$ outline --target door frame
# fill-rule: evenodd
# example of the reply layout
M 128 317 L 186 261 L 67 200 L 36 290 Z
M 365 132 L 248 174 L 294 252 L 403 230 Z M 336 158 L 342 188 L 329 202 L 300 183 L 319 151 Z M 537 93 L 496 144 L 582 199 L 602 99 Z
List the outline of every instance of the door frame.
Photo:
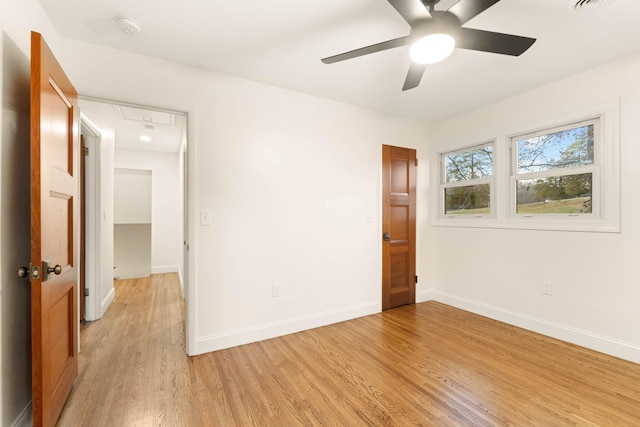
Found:
M 101 133 L 90 120 L 81 112 L 80 123 L 81 133 L 85 135 L 85 144 L 90 153 L 85 158 L 85 225 L 86 229 L 84 246 L 85 250 L 85 286 L 89 294 L 86 298 L 82 295 L 78 296 L 85 299 L 85 320 L 93 321 L 101 318 L 103 314 L 101 309 L 102 305 L 100 298 L 102 289 L 101 284 L 102 270 L 100 261 L 102 253 L 101 238 L 103 228 L 105 223 L 101 220 L 102 214 L 101 197 Z
M 415 304 L 417 297 L 417 213 L 417 150 L 413 148 L 382 144 L 381 193 L 382 210 L 381 225 L 382 240 L 381 248 L 382 270 L 381 279 L 381 310 L 385 310 L 405 304 Z M 407 243 L 400 247 L 408 247 L 409 259 L 407 265 L 408 273 L 405 278 L 410 283 L 409 287 L 410 291 L 409 299 L 400 303 L 392 301 L 393 293 L 391 288 L 392 276 L 392 258 L 394 246 L 393 231 L 391 225 L 392 219 L 391 210 L 394 200 L 402 206 L 408 207 L 408 214 Z M 410 154 L 407 160 L 407 173 L 410 180 L 406 183 L 408 193 L 392 193 L 391 183 L 393 154 L 394 150 L 401 150 Z M 395 240 L 396 243 L 404 240 Z

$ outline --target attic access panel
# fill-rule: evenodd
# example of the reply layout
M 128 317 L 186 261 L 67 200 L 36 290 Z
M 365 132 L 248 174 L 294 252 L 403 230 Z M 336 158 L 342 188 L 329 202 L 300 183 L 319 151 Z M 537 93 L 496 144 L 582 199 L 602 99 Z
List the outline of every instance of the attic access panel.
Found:
M 162 125 L 173 126 L 175 122 L 175 115 L 171 113 L 138 108 L 118 105 L 116 109 L 122 119 L 136 121 L 151 124 L 158 124 Z

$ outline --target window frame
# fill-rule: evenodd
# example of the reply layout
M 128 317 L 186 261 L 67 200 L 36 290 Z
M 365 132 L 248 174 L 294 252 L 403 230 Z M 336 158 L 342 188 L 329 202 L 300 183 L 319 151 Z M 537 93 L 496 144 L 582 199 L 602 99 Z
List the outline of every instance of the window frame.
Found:
M 479 143 L 467 146 L 457 149 L 438 153 L 439 163 L 439 188 L 438 217 L 442 219 L 470 220 L 485 219 L 494 219 L 496 216 L 495 190 L 496 174 L 496 141 L 494 139 Z M 447 182 L 445 160 L 447 156 L 480 150 L 487 147 L 491 147 L 491 166 L 492 172 L 490 178 L 474 178 L 467 180 L 463 180 Z M 446 190 L 450 188 L 468 187 L 489 184 L 489 214 L 445 214 L 446 202 Z
M 513 135 L 509 137 L 510 161 L 509 194 L 509 209 L 510 217 L 516 219 L 565 220 L 585 219 L 592 221 L 601 219 L 601 171 L 603 138 L 602 131 L 602 120 L 600 116 L 595 116 L 590 118 L 554 126 L 541 128 L 535 131 Z M 518 173 L 518 159 L 519 155 L 518 140 L 579 128 L 593 124 L 593 162 L 587 165 L 548 169 L 543 171 Z M 582 174 L 591 174 L 591 213 L 517 213 L 517 181 L 545 178 L 562 177 Z
M 516 123 L 506 122 L 502 129 L 490 126 L 492 130 L 476 136 L 474 140 L 494 141 L 493 164 L 493 182 L 491 199 L 493 217 L 475 218 L 468 215 L 443 215 L 444 207 L 442 185 L 442 154 L 464 151 L 479 144 L 473 144 L 468 146 L 447 144 L 433 151 L 431 178 L 434 183 L 430 192 L 430 222 L 432 226 L 441 227 L 510 229 L 527 230 L 620 233 L 621 228 L 621 206 L 620 177 L 621 169 L 620 146 L 620 99 L 616 98 L 607 102 L 569 111 L 560 112 L 551 110 L 540 111 L 536 118 L 524 117 Z M 596 118 L 600 118 L 601 145 L 598 149 L 599 155 L 594 152 L 594 160 L 598 155 L 599 169 L 593 179 L 600 183 L 598 190 L 592 190 L 592 202 L 599 205 L 599 216 L 582 215 L 569 217 L 560 217 L 556 215 L 538 215 L 534 217 L 512 214 L 515 210 L 515 186 L 511 182 L 511 137 L 526 135 L 545 129 L 554 129 Z M 463 135 L 468 133 L 469 129 L 461 129 Z

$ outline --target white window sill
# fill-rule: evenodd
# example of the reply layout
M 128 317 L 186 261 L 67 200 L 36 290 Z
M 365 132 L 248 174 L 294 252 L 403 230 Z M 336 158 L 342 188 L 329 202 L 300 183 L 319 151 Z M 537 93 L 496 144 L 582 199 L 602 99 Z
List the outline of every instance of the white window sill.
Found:
M 439 227 L 485 228 L 498 229 L 511 229 L 534 230 L 588 232 L 620 233 L 620 228 L 619 222 L 600 220 L 586 220 L 578 218 L 548 219 L 550 218 L 534 218 L 528 217 L 509 219 L 445 217 L 447 218 L 439 218 L 432 222 L 432 226 Z

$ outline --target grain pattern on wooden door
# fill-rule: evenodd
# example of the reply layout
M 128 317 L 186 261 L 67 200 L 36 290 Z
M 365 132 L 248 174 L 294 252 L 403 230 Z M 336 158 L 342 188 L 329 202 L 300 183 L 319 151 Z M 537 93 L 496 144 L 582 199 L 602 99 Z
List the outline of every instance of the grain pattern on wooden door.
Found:
M 32 33 L 31 44 L 31 258 L 32 352 L 32 379 L 34 426 L 54 426 L 77 376 L 78 368 L 77 345 L 77 313 L 76 216 L 77 169 L 75 160 L 78 146 L 78 124 L 77 93 L 39 33 Z
M 383 310 L 415 302 L 415 246 L 416 224 L 416 150 L 404 148 L 383 145 L 383 261 L 382 306 Z

